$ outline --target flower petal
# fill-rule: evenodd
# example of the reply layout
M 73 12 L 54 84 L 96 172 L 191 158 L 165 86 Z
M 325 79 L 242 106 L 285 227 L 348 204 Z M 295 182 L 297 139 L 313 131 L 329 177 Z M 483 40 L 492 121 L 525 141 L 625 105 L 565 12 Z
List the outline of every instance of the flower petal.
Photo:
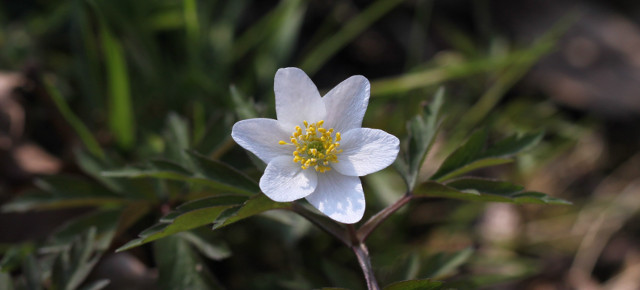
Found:
M 278 70 L 275 76 L 274 85 L 274 89 L 276 100 L 276 110 L 277 118 L 282 124 L 284 129 L 293 132 L 296 125 L 302 126 L 304 119 L 310 123 L 314 123 L 325 118 L 326 114 L 325 106 L 315 84 L 311 80 L 303 71 L 297 68 L 289 67 L 291 68 L 283 68 Z
M 318 173 L 318 183 L 315 191 L 306 198 L 314 207 L 329 217 L 341 223 L 351 224 L 360 221 L 364 213 L 365 207 L 365 201 L 364 194 L 361 182 L 358 177 L 346 176 L 334 171 L 329 171 L 322 173 Z
M 260 180 L 259 185 L 262 191 L 271 199 L 278 202 L 287 202 L 306 197 L 312 193 L 316 189 L 317 183 L 317 173 L 312 170 L 302 170 L 300 166 L 292 161 L 292 156 L 280 156 L 272 160 L 267 166 L 263 175 Z
M 259 118 L 254 118 L 240 121 L 234 124 L 231 135 L 235 142 L 258 157 L 267 164 L 274 158 L 280 156 L 290 156 L 294 150 L 293 145 L 279 145 L 280 140 L 288 141 L 291 135 L 287 133 L 280 127 L 279 121 L 273 119 Z
M 344 175 L 353 176 L 363 176 L 383 169 L 392 164 L 395 160 L 399 151 L 399 142 L 398 138 L 382 130 L 366 128 L 356 128 L 348 131 L 341 135 L 342 139 L 340 143 L 340 148 L 344 151 L 338 154 L 338 162 L 331 164 L 333 168 Z
M 345 132 L 354 128 L 360 128 L 368 105 L 370 94 L 370 85 L 368 80 L 364 76 L 357 75 L 349 78 L 339 84 L 326 94 L 323 98 L 327 112 L 326 123 L 326 128 L 333 128 L 338 132 Z

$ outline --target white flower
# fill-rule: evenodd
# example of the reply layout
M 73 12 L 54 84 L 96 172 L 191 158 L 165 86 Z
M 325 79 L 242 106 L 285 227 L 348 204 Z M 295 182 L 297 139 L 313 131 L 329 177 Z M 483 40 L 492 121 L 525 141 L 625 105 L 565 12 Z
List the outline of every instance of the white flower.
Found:
M 364 193 L 359 177 L 384 169 L 395 160 L 399 150 L 399 140 L 394 136 L 378 129 L 360 128 L 369 101 L 370 83 L 364 76 L 352 76 L 335 87 L 322 98 L 315 85 L 303 71 L 297 68 L 285 68 L 277 70 L 274 83 L 277 120 L 260 118 L 239 121 L 233 126 L 232 137 L 241 146 L 254 154 L 268 165 L 259 183 L 261 190 L 271 199 L 278 202 L 287 202 L 305 198 L 317 209 L 334 220 L 344 223 L 356 223 L 362 218 L 365 207 Z

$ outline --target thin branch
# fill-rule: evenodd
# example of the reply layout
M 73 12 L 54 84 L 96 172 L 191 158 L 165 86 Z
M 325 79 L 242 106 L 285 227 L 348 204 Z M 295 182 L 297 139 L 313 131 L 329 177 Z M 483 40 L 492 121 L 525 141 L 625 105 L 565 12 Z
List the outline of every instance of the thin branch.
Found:
M 364 242 L 371 233 L 376 228 L 392 214 L 401 208 L 413 198 L 412 192 L 407 192 L 404 196 L 393 204 L 384 209 L 372 217 L 362 226 L 358 229 L 357 236 L 359 241 Z
M 357 257 L 359 264 L 363 271 L 367 285 L 367 289 L 372 290 L 381 290 L 376 280 L 370 260 L 368 249 L 364 243 L 357 241 L 358 237 L 354 227 L 351 225 L 347 225 L 347 229 L 351 238 L 356 240 L 357 243 L 354 243 L 351 247 Z
M 294 202 L 292 205 L 291 210 L 297 213 L 308 220 L 312 223 L 318 227 L 336 238 L 347 246 L 349 247 L 353 246 L 347 232 L 344 228 L 333 222 L 319 216 L 311 212 L 298 203 Z

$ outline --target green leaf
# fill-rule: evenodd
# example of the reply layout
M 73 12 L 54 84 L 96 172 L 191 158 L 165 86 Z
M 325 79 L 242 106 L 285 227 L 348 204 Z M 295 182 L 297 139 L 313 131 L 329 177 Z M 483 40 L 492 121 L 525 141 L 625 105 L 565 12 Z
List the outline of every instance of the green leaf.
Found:
M 158 266 L 159 274 L 159 279 L 158 284 L 161 289 L 221 289 L 221 288 L 207 269 L 205 264 L 190 247 L 188 242 L 179 236 L 171 236 L 158 241 L 154 245 L 154 255 Z
M 28 256 L 36 250 L 35 244 L 29 243 L 24 243 L 11 246 L 10 248 L 3 253 L 3 257 L 0 261 L 0 272 L 7 272 L 12 271 L 20 266 Z
M 502 181 L 469 178 L 454 181 L 446 185 L 432 181 L 428 181 L 418 186 L 414 192 L 415 197 L 434 197 L 451 198 L 471 201 L 492 202 L 504 202 L 520 204 L 534 203 L 537 204 L 547 204 L 566 205 L 571 203 L 561 199 L 554 198 L 542 193 L 536 192 L 522 192 L 522 187 Z
M 119 205 L 124 204 L 129 202 L 129 200 L 119 197 L 97 196 L 88 195 L 86 196 L 77 196 L 73 197 L 57 196 L 46 191 L 34 189 L 35 190 L 29 190 L 5 205 L 1 207 L 2 212 L 21 212 L 33 210 L 40 210 L 79 207 L 94 206 Z
M 184 181 L 196 184 L 205 185 L 218 190 L 244 194 L 254 194 L 260 191 L 257 183 L 241 172 L 224 163 L 215 160 L 209 159 L 197 153 L 191 151 L 186 153 L 193 166 L 192 170 L 185 168 L 178 164 L 169 161 L 161 160 L 155 160 L 147 162 L 146 166 L 134 167 L 128 167 L 120 170 L 103 172 L 103 176 L 125 178 L 154 178 Z
M 535 146 L 543 137 L 543 132 L 518 136 L 513 136 L 503 140 L 488 148 L 489 149 L 483 149 L 487 139 L 487 133 L 484 129 L 474 132 L 466 142 L 452 153 L 443 163 L 438 170 L 430 179 L 437 181 L 444 181 L 476 169 L 507 163 L 511 161 L 511 157 L 518 153 Z
M 102 185 L 85 178 L 68 175 L 56 175 L 49 176 L 36 180 L 35 185 L 41 189 L 30 190 L 26 192 L 2 207 L 2 211 L 7 212 L 18 212 L 37 209 L 37 210 L 87 206 L 99 206 L 115 204 L 123 204 L 130 201 L 122 196 L 114 193 Z
M 447 186 L 454 188 L 460 191 L 471 191 L 479 193 L 493 194 L 500 195 L 507 195 L 522 192 L 525 187 L 518 185 L 505 181 L 494 180 L 490 179 L 476 178 L 470 177 L 472 178 L 463 178 L 459 179 L 446 183 Z
M 218 261 L 227 258 L 231 256 L 231 252 L 229 248 L 225 243 L 221 242 L 216 242 L 208 241 L 200 236 L 194 233 L 185 231 L 178 234 L 181 238 L 188 242 L 202 254 L 210 259 Z
M 171 111 L 167 117 L 164 135 L 164 140 L 167 140 L 165 148 L 165 155 L 169 160 L 183 164 L 189 161 L 186 156 L 185 150 L 189 149 L 191 145 L 189 133 L 189 127 L 186 119 Z
M 188 202 L 180 206 L 174 211 L 161 218 L 159 223 L 147 229 L 139 234 L 139 238 L 131 241 L 119 248 L 117 252 L 123 251 L 179 232 L 185 231 L 211 223 L 216 220 L 220 214 L 229 208 L 240 205 L 248 199 L 244 196 L 228 195 L 210 197 Z
M 508 157 L 529 149 L 533 147 L 539 143 L 542 139 L 545 133 L 541 131 L 540 132 L 518 136 L 519 135 L 514 135 L 496 143 L 484 152 L 481 157 L 485 158 L 494 157 Z
M 215 222 L 213 229 L 217 229 L 228 225 L 266 211 L 276 209 L 285 209 L 291 207 L 291 203 L 282 203 L 273 201 L 263 194 L 259 194 L 252 197 L 243 204 L 239 206 L 230 208 L 221 215 Z
M 214 112 L 210 118 L 208 119 L 206 128 L 199 142 L 195 144 L 194 150 L 208 156 L 217 156 L 218 158 L 226 152 L 233 143 L 230 135 L 230 131 L 235 119 L 230 112 Z M 194 126 L 194 130 L 198 127 Z
M 35 182 L 37 187 L 53 194 L 54 196 L 62 198 L 77 198 L 92 197 L 115 198 L 121 198 L 121 196 L 115 194 L 105 187 L 82 177 L 69 175 L 55 175 L 40 178 Z
M 105 155 L 99 144 L 93 136 L 91 132 L 77 116 L 73 112 L 67 104 L 61 94 L 49 79 L 45 79 L 45 86 L 47 90 L 58 110 L 64 118 L 74 130 L 82 142 L 93 155 L 104 160 Z
M 105 22 L 101 17 L 98 17 L 100 25 L 100 33 L 101 41 L 107 73 L 108 93 L 109 128 L 114 136 L 118 146 L 126 150 L 131 149 L 135 144 L 135 128 L 132 104 L 130 94 L 130 88 L 128 71 L 126 58 L 121 44 L 117 38 L 115 38 Z
M 71 244 L 80 235 L 85 233 L 87 229 L 94 227 L 95 229 L 95 236 L 93 240 L 93 247 L 97 250 L 105 250 L 109 247 L 117 229 L 120 217 L 122 213 L 122 209 L 109 209 L 92 212 L 90 213 L 72 220 L 59 227 L 53 235 L 49 239 L 48 244 L 51 246 Z
M 260 189 L 257 183 L 248 177 L 243 173 L 228 165 L 219 161 L 210 159 L 194 151 L 188 151 L 189 155 L 195 167 L 195 172 L 199 175 L 211 181 L 226 185 L 230 188 L 249 194 L 255 194 L 260 192 Z
M 418 280 L 411 280 L 396 282 L 389 285 L 383 288 L 385 290 L 432 290 L 441 289 L 442 282 L 437 281 L 433 281 L 429 279 L 422 279 Z
M 478 159 L 486 142 L 487 138 L 487 132 L 484 130 L 478 130 L 472 134 L 470 138 L 461 146 L 452 153 L 443 163 L 435 174 L 430 178 L 433 180 L 445 179 L 445 177 L 454 176 L 456 170 L 461 168 L 469 164 Z
M 424 274 L 424 276 L 431 277 L 438 279 L 443 278 L 449 275 L 456 269 L 465 263 L 472 255 L 474 251 L 473 248 L 469 247 L 457 252 L 451 254 L 439 253 L 429 259 L 425 264 L 429 267 Z
M 440 110 L 444 101 L 444 89 L 440 88 L 436 93 L 431 104 L 425 108 L 423 114 L 415 116 L 412 120 L 408 122 L 408 127 L 409 137 L 407 149 L 405 153 L 405 159 L 401 158 L 397 159 L 396 164 L 401 172 L 410 191 L 414 188 L 420 169 L 430 149 L 434 142 L 435 138 L 440 126 Z
M 24 260 L 22 268 L 24 272 L 24 275 L 26 283 L 27 289 L 33 290 L 42 289 L 41 283 L 42 279 L 42 271 L 33 253 Z
M 100 259 L 103 252 L 95 248 L 96 236 L 96 227 L 91 227 L 85 233 L 78 235 L 70 247 L 59 253 L 54 262 L 51 275 L 51 279 L 55 289 L 77 289 L 85 280 Z
M 256 118 L 258 115 L 255 109 L 255 106 L 251 99 L 245 96 L 239 91 L 235 85 L 230 85 L 230 92 L 231 100 L 233 104 L 235 111 L 239 119 L 243 120 L 245 119 Z
M 97 181 L 115 193 L 122 192 L 123 185 L 112 178 L 108 178 L 102 175 L 101 172 L 116 167 L 120 167 L 114 163 L 113 158 L 97 159 L 92 155 L 83 150 L 75 150 L 74 153 L 78 166 L 82 169 L 83 172 L 89 175 Z

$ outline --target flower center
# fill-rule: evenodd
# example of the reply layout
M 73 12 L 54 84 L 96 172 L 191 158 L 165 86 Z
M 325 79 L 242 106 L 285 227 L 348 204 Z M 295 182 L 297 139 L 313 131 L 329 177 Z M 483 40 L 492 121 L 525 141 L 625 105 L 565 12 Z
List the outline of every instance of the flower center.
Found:
M 337 154 L 341 153 L 343 149 L 339 149 L 341 137 L 338 131 L 332 136 L 334 132 L 333 128 L 328 129 L 323 128 L 324 121 L 321 120 L 316 123 L 309 124 L 307 121 L 303 122 L 305 127 L 304 131 L 301 127 L 296 126 L 294 131 L 290 138 L 291 143 L 283 141 L 278 142 L 282 145 L 295 145 L 296 147 L 293 153 L 295 163 L 299 162 L 303 170 L 312 167 L 319 172 L 324 172 L 330 170 L 329 163 L 333 162 L 338 163 Z

